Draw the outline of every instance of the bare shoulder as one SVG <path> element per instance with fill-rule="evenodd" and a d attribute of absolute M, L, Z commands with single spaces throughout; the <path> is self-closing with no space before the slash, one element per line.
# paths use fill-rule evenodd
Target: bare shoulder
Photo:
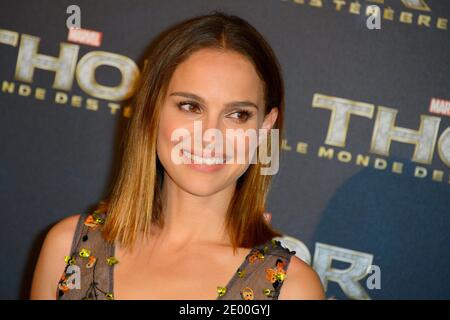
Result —
<path fill-rule="evenodd" d="M 287 271 L 287 275 L 280 290 L 279 300 L 320 300 L 325 299 L 325 293 L 320 278 L 312 267 L 296 256 L 292 256 Z"/>
<path fill-rule="evenodd" d="M 64 257 L 70 254 L 73 239 L 77 224 L 81 214 L 76 214 L 67 217 L 61 220 L 51 227 L 46 236 L 41 248 L 39 256 L 34 272 L 31 288 L 30 299 L 56 299 L 56 292 L 57 284 L 64 270 L 65 264 Z"/>
<path fill-rule="evenodd" d="M 53 240 L 69 240 L 69 249 L 70 251 L 70 246 L 73 238 L 76 227 L 80 217 L 80 214 L 75 214 L 62 219 L 58 222 L 51 228 L 47 234 L 46 239 Z M 62 245 L 66 250 L 67 246 L 67 241 L 62 241 L 62 243 L 54 245 Z"/>

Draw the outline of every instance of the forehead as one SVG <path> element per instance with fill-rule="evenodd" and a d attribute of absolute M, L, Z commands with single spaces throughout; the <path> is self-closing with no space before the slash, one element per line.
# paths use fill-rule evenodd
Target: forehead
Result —
<path fill-rule="evenodd" d="M 169 90 L 168 94 L 173 91 L 188 91 L 204 97 L 207 101 L 212 100 L 227 102 L 232 99 L 247 99 L 259 104 L 263 102 L 263 82 L 259 77 L 252 63 L 243 55 L 234 51 L 228 50 L 224 51 L 215 49 L 200 49 L 192 54 L 176 68 L 169 84 Z"/>

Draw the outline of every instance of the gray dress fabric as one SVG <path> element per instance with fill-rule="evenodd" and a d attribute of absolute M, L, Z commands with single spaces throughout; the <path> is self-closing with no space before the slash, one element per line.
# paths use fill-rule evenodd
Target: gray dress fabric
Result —
<path fill-rule="evenodd" d="M 65 257 L 66 265 L 57 287 L 56 296 L 58 300 L 114 300 L 113 283 L 113 272 L 115 264 L 120 262 L 114 257 L 115 247 L 104 239 L 101 232 L 101 228 L 105 218 L 105 213 L 81 213 L 73 239 L 70 255 Z M 226 286 L 217 288 L 217 300 L 277 300 L 284 280 L 287 276 L 287 272 L 290 261 L 295 252 L 283 247 L 278 240 L 272 239 L 265 243 L 253 247 Z"/>

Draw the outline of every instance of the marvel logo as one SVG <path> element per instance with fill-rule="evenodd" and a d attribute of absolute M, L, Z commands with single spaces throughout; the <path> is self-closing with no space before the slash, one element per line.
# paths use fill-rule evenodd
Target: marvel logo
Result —
<path fill-rule="evenodd" d="M 71 27 L 69 30 L 68 37 L 68 41 L 76 43 L 83 44 L 91 46 L 98 47 L 101 45 L 102 37 L 102 32 L 100 32 L 92 30 Z"/>
<path fill-rule="evenodd" d="M 432 98 L 430 102 L 429 108 L 429 112 L 432 113 L 446 116 L 450 116 L 450 101 L 442 99 Z"/>

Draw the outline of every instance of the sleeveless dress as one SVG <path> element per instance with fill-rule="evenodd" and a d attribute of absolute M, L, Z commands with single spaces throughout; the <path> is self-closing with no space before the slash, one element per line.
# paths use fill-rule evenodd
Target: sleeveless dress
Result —
<path fill-rule="evenodd" d="M 113 276 L 114 266 L 120 261 L 114 256 L 115 246 L 105 241 L 101 232 L 101 228 L 104 223 L 106 214 L 94 212 L 81 214 L 78 221 L 72 244 L 70 255 L 65 257 L 66 265 L 57 286 L 56 300 L 114 300 Z M 261 245 L 254 246 L 226 285 L 217 287 L 217 300 L 277 300 L 283 283 L 287 275 L 287 271 L 291 258 L 296 252 L 282 246 L 280 241 L 274 238 Z"/>

